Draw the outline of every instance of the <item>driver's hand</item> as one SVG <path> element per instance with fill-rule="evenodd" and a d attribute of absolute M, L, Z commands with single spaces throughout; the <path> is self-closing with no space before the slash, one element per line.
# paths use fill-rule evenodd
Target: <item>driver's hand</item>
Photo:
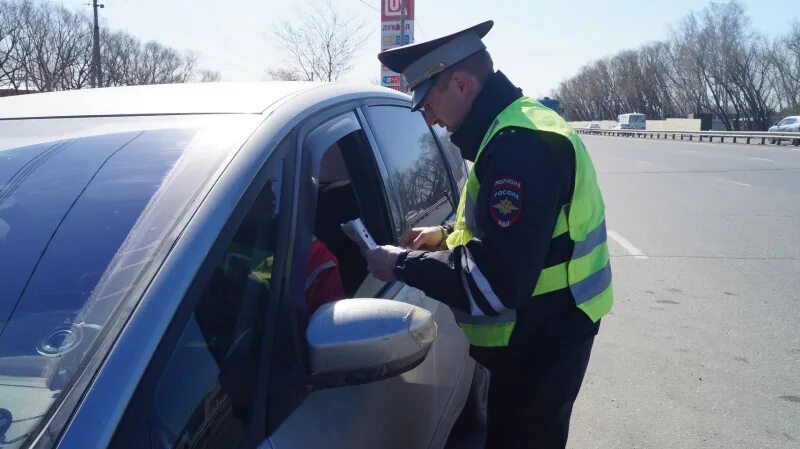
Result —
<path fill-rule="evenodd" d="M 440 249 L 440 245 L 444 243 L 444 231 L 438 226 L 432 227 L 424 227 L 414 228 L 410 231 L 401 237 L 399 242 L 402 247 L 413 250 L 435 251 Z"/>

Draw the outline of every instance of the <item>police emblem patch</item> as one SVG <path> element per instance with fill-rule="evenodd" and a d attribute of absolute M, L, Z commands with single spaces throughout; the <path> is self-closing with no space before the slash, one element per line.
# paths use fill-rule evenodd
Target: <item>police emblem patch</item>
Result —
<path fill-rule="evenodd" d="M 489 198 L 489 209 L 492 220 L 499 226 L 503 228 L 507 228 L 515 223 L 521 215 L 523 204 L 523 187 L 521 183 L 512 178 L 502 178 L 494 181 Z"/>

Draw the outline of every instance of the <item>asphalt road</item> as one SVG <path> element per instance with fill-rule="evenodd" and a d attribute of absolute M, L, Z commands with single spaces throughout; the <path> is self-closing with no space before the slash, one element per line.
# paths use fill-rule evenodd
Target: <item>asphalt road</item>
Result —
<path fill-rule="evenodd" d="M 584 384 L 573 414 L 569 448 L 800 448 L 800 152 L 794 147 L 770 147 L 700 143 L 682 143 L 616 137 L 582 136 L 593 158 L 606 202 L 616 301 L 613 312 L 603 321 Z"/>
<path fill-rule="evenodd" d="M 582 136 L 593 158 L 606 202 L 616 301 L 613 311 L 603 321 L 584 384 L 574 409 L 568 448 L 800 448 L 800 152 L 796 148 L 675 142 L 596 136 Z M 455 436 L 448 448 L 480 448 L 482 435 Z"/>

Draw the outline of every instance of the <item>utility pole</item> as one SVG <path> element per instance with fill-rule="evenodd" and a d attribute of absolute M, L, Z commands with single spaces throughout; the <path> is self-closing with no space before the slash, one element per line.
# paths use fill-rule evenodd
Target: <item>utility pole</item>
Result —
<path fill-rule="evenodd" d="M 92 74 L 92 80 L 91 87 L 103 87 L 103 82 L 101 69 L 100 54 L 99 29 L 98 18 L 98 8 L 104 8 L 103 4 L 98 4 L 98 0 L 93 0 L 93 13 L 94 17 L 93 36 Z"/>
<path fill-rule="evenodd" d="M 401 25 L 400 36 L 400 46 L 405 45 L 405 35 L 406 35 L 405 31 L 406 9 L 406 0 L 401 0 L 401 20 L 400 27 Z M 401 73 L 400 80 L 400 91 L 403 92 L 405 91 L 405 80 L 403 75 Z"/>

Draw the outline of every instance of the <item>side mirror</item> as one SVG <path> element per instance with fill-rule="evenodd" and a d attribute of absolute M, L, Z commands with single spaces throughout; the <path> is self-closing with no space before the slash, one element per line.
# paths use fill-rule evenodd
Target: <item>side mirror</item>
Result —
<path fill-rule="evenodd" d="M 306 333 L 311 374 L 310 383 L 312 388 L 319 389 L 367 383 L 392 377 L 412 369 L 424 360 L 437 334 L 437 326 L 430 311 L 402 302 L 384 299 L 346 299 L 321 306 L 310 318 Z"/>

